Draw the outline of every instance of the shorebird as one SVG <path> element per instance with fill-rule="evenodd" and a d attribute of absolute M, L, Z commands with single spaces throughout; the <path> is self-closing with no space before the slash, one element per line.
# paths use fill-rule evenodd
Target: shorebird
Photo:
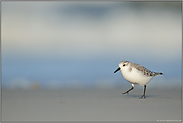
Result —
<path fill-rule="evenodd" d="M 146 84 L 152 80 L 152 78 L 158 75 L 163 75 L 163 73 L 155 72 L 153 72 L 142 66 L 138 64 L 127 61 L 123 61 L 119 63 L 119 68 L 118 68 L 113 72 L 115 73 L 120 70 L 123 76 L 128 82 L 132 83 L 132 88 L 131 88 L 125 92 L 121 94 L 128 94 L 129 92 L 130 91 L 134 89 L 134 84 L 144 85 L 144 91 L 142 97 L 140 97 L 140 99 L 144 98 L 145 99 Z"/>

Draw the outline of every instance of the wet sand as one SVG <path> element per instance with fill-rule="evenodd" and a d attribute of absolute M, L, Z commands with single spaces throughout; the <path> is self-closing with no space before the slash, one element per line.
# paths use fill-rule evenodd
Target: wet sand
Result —
<path fill-rule="evenodd" d="M 128 95 L 122 95 L 122 92 L 126 91 L 129 88 L 107 89 L 93 89 L 70 89 L 48 90 L 2 90 L 2 121 L 181 121 L 181 89 L 147 89 L 146 95 L 146 99 L 138 99 L 142 96 L 143 90 L 141 89 L 135 89 Z"/>

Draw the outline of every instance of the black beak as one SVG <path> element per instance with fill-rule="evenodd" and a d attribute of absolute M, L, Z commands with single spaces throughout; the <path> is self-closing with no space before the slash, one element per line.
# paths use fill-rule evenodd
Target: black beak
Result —
<path fill-rule="evenodd" d="M 113 72 L 115 73 L 120 70 L 120 67 Z"/>

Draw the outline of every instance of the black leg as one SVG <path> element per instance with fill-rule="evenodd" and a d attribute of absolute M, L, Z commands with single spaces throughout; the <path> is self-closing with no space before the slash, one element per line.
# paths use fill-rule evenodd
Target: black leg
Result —
<path fill-rule="evenodd" d="M 139 99 L 142 99 L 144 97 L 145 100 L 145 97 L 146 85 L 144 85 L 144 92 L 141 98 Z"/>
<path fill-rule="evenodd" d="M 128 94 L 129 91 L 133 90 L 134 86 L 134 84 L 132 84 L 132 88 L 131 88 L 127 91 L 121 94 Z"/>

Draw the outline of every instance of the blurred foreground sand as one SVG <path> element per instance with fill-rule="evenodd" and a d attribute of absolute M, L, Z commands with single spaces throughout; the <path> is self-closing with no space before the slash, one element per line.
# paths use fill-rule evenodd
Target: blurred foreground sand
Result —
<path fill-rule="evenodd" d="M 142 89 L 135 89 L 128 95 L 122 95 L 122 92 L 126 91 L 129 88 L 124 88 L 120 89 L 71 89 L 49 90 L 37 90 L 33 91 L 29 90 L 2 90 L 2 121 L 147 121 L 170 120 L 181 121 L 181 89 L 147 89 L 146 96 L 147 98 L 144 100 L 137 99 L 142 95 L 143 91 Z"/>

